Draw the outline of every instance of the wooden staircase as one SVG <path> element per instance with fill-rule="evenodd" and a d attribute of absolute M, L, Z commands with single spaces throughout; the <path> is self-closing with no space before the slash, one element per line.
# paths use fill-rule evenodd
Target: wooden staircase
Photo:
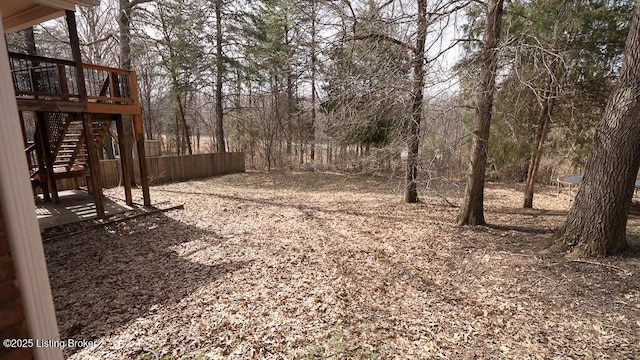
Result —
<path fill-rule="evenodd" d="M 62 118 L 63 125 L 61 132 L 49 137 L 50 149 L 53 166 L 54 179 L 75 178 L 85 177 L 89 175 L 89 163 L 88 159 L 86 139 L 84 135 L 83 122 L 79 119 L 73 116 L 67 115 Z M 41 187 L 43 182 L 47 181 L 46 171 L 44 169 L 45 165 L 44 154 L 37 150 L 35 146 L 32 145 L 25 149 L 31 170 L 32 188 Z M 92 114 L 91 132 L 96 149 L 100 147 L 109 130 L 109 128 L 113 120 L 112 115 L 106 114 Z M 36 131 L 36 142 L 40 141 L 39 137 L 40 133 Z M 35 157 L 31 154 L 35 151 Z"/>
<path fill-rule="evenodd" d="M 54 151 L 54 162 L 53 164 L 56 174 L 60 174 L 78 171 L 86 170 L 88 166 L 88 157 L 86 147 L 86 140 L 83 130 L 83 124 L 81 120 L 74 119 L 67 117 L 63 131 L 57 147 Z M 112 122 L 111 116 L 107 115 L 94 115 L 92 121 L 92 131 L 94 143 L 97 149 L 100 147 L 105 137 Z"/>

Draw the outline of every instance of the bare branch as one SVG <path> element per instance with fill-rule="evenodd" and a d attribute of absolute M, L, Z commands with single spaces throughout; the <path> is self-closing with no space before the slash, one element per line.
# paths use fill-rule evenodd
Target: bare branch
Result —
<path fill-rule="evenodd" d="M 361 40 L 374 39 L 391 42 L 392 43 L 401 46 L 414 52 L 416 48 L 410 44 L 394 38 L 384 34 L 372 33 L 370 34 L 356 35 L 345 40 L 352 41 Z"/>
<path fill-rule="evenodd" d="M 146 3 L 154 1 L 155 0 L 134 0 L 129 3 L 128 7 L 131 9 L 140 4 Z"/>
<path fill-rule="evenodd" d="M 112 32 L 110 32 L 103 37 L 99 39 L 89 42 L 85 43 L 81 43 L 80 45 L 85 46 L 90 46 L 94 45 L 98 43 L 104 42 L 114 37 L 114 33 Z"/>

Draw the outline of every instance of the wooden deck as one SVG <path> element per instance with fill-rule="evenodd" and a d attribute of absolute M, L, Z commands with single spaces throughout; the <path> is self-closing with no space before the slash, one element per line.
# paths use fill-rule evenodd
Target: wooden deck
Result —
<path fill-rule="evenodd" d="M 83 63 L 79 70 L 73 61 L 14 53 L 9 53 L 10 63 L 18 107 L 20 111 L 69 112 L 81 112 L 97 114 L 120 114 L 141 115 L 141 109 L 138 99 L 136 76 L 134 71 Z M 78 82 L 83 79 L 83 84 Z M 85 89 L 86 95 L 82 94 Z"/>
<path fill-rule="evenodd" d="M 48 228 L 79 222 L 94 218 L 98 216 L 92 196 L 85 191 L 79 190 L 60 191 L 61 200 L 59 204 L 55 204 L 43 201 L 42 197 L 38 197 L 35 202 L 37 216 L 41 232 Z M 104 203 L 105 211 L 105 215 L 111 215 L 132 210 L 132 207 L 114 202 L 106 198 Z"/>
<path fill-rule="evenodd" d="M 104 216 L 101 177 L 97 151 L 111 122 L 115 122 L 122 154 L 127 152 L 122 147 L 129 139 L 124 134 L 124 124 L 131 120 L 140 161 L 141 181 L 145 205 L 150 205 L 150 200 L 144 148 L 144 138 L 141 107 L 138 98 L 136 76 L 134 71 L 82 63 L 74 16 L 71 12 L 66 12 L 73 60 L 67 60 L 9 52 L 9 60 L 17 103 L 21 116 L 26 156 L 32 171 L 32 186 L 40 187 L 46 200 L 50 196 L 54 203 L 59 203 L 56 180 L 63 178 L 80 178 L 87 177 L 94 192 L 97 216 Z M 29 143 L 26 133 L 23 114 L 31 111 L 36 116 L 36 133 L 33 137 L 33 143 Z M 129 180 L 134 174 L 130 174 L 126 163 L 133 160 L 124 156 L 122 166 L 125 180 L 125 195 L 127 203 L 131 203 L 131 186 Z M 70 135 L 71 124 L 80 124 L 76 133 Z"/>

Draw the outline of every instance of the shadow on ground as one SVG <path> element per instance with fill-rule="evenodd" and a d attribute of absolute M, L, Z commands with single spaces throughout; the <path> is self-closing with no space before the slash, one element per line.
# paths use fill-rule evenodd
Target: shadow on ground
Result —
<path fill-rule="evenodd" d="M 193 262 L 175 252 L 171 247 L 195 240 L 206 241 L 210 247 L 225 241 L 214 233 L 181 223 L 162 214 L 155 215 L 140 218 L 89 231 L 59 240 L 49 241 L 44 244 L 55 306 L 62 340 L 67 338 L 93 340 L 114 334 L 131 322 L 150 314 L 159 306 L 171 306 L 199 288 L 247 265 L 246 262 L 223 262 L 211 265 L 205 265 Z M 67 357 L 75 351 L 68 348 Z"/>

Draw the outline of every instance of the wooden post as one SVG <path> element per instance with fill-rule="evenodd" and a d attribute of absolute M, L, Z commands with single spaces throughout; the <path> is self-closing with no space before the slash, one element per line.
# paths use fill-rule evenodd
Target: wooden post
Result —
<path fill-rule="evenodd" d="M 25 126 L 24 120 L 24 116 L 22 111 L 19 111 L 19 116 L 22 134 L 23 141 L 25 149 L 29 146 L 28 143 Z"/>
<path fill-rule="evenodd" d="M 126 135 L 124 131 L 123 116 L 118 114 L 116 120 L 116 124 L 118 139 L 118 143 L 120 155 L 121 170 L 122 170 L 124 186 L 125 190 L 125 196 L 126 204 L 130 206 L 133 204 L 132 197 L 131 178 L 132 174 L 130 174 L 129 167 L 130 158 L 126 151 L 126 143 L 128 140 Z"/>
<path fill-rule="evenodd" d="M 24 115 L 22 111 L 19 111 L 19 116 L 21 128 L 22 135 L 25 151 L 28 167 L 31 176 L 31 172 L 34 168 L 30 154 L 25 150 L 30 147 L 29 146 L 27 137 L 26 132 L 24 120 Z"/>
<path fill-rule="evenodd" d="M 139 164 L 141 183 L 143 193 L 144 203 L 145 206 L 151 206 L 149 187 L 148 175 L 145 150 L 144 143 L 144 135 L 141 115 L 133 115 L 134 129 L 137 147 Z"/>
<path fill-rule="evenodd" d="M 144 132 L 141 113 L 139 112 L 133 115 L 133 124 L 138 154 L 140 175 L 144 201 L 144 206 L 151 206 L 148 175 L 144 142 Z M 131 100 L 132 100 L 132 105 L 139 106 L 139 101 L 136 76 L 134 71 L 130 71 L 128 76 L 130 84 L 129 84 Z"/>
<path fill-rule="evenodd" d="M 93 191 L 94 200 L 96 208 L 97 216 L 101 218 L 105 215 L 104 209 L 103 196 L 100 173 L 99 161 L 96 147 L 93 136 L 91 115 L 86 113 L 80 113 L 83 124 L 86 148 L 88 156 L 90 173 L 90 186 Z M 77 26 L 74 12 L 70 10 L 66 10 L 66 20 L 68 28 L 70 44 L 72 52 L 72 59 L 75 64 L 77 86 L 80 102 L 84 104 L 85 110 L 87 101 L 87 93 L 80 49 L 80 43 L 77 31 Z"/>
<path fill-rule="evenodd" d="M 58 64 L 58 78 L 60 82 L 60 85 L 61 93 L 66 96 L 63 96 L 63 99 L 68 100 L 69 91 L 67 82 L 67 78 L 66 74 L 65 65 L 61 64 Z"/>
<path fill-rule="evenodd" d="M 101 219 L 105 214 L 104 209 L 103 196 L 100 171 L 99 161 L 96 146 L 94 140 L 92 128 L 92 121 L 91 114 L 83 113 L 79 116 L 82 116 L 84 134 L 85 138 L 86 150 L 88 155 L 90 174 L 91 179 L 90 180 L 93 192 L 97 215 Z"/>
<path fill-rule="evenodd" d="M 43 156 L 43 160 L 47 176 L 47 185 L 48 189 L 46 191 L 50 193 L 54 204 L 59 204 L 59 200 L 57 186 L 54 175 L 54 169 L 53 165 L 54 161 L 52 157 L 49 140 L 49 136 L 46 121 L 45 113 L 41 112 L 37 112 L 36 114 L 40 140 L 40 144 Z M 44 186 L 43 188 L 43 193 L 45 192 Z"/>
<path fill-rule="evenodd" d="M 39 173 L 44 173 L 44 178 L 40 178 L 40 186 L 43 194 L 43 198 L 46 203 L 51 200 L 48 183 L 48 175 L 46 172 L 46 167 L 44 159 L 45 154 L 41 140 L 40 142 L 41 137 L 37 117 L 36 119 L 36 132 L 34 138 L 34 143 L 36 147 L 36 158 L 38 170 Z"/>

